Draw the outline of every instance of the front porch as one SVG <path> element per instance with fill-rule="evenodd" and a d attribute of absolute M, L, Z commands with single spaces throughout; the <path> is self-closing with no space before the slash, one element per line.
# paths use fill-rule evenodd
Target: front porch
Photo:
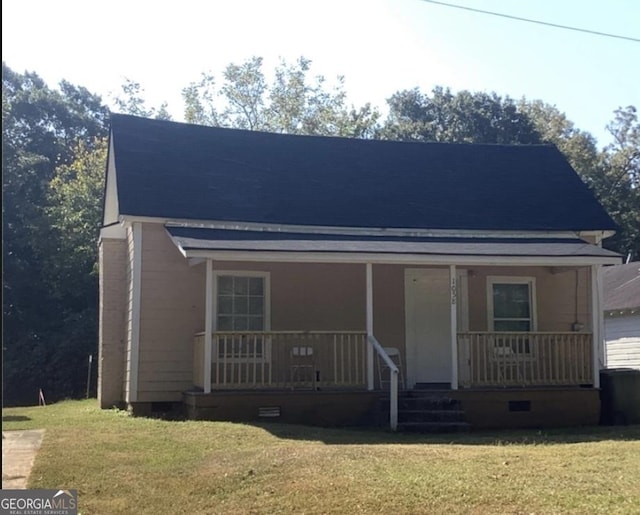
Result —
<path fill-rule="evenodd" d="M 458 383 L 441 384 L 438 391 L 429 390 L 429 383 L 406 384 L 404 359 L 393 362 L 375 338 L 369 339 L 364 331 L 220 331 L 210 335 L 211 355 L 210 368 L 205 358 L 207 339 L 205 333 L 196 334 L 194 341 L 194 390 L 184 393 L 184 401 L 189 418 L 198 419 L 252 421 L 269 420 L 325 426 L 338 425 L 389 425 L 393 428 L 430 431 L 463 427 L 482 428 L 597 424 L 599 416 L 599 392 L 594 386 L 593 334 L 569 332 L 458 332 L 452 354 L 457 356 L 449 376 L 458 378 Z M 455 403 L 460 414 L 455 421 L 450 421 L 450 412 L 430 408 L 443 402 L 447 405 Z M 425 398 L 418 401 L 422 411 L 415 409 L 416 396 Z M 212 383 L 205 384 L 207 370 Z M 397 373 L 389 366 L 397 363 Z"/>
<path fill-rule="evenodd" d="M 194 337 L 194 386 L 201 391 L 235 390 L 272 390 L 360 391 L 389 389 L 389 368 L 383 360 L 390 357 L 376 354 L 371 372 L 367 362 L 370 349 L 365 331 L 263 331 L 259 332 L 225 331 L 212 333 L 210 371 L 206 365 L 206 334 L 201 332 Z M 459 378 L 456 386 L 450 381 L 445 386 L 455 389 L 575 387 L 593 387 L 594 379 L 592 333 L 583 332 L 458 332 L 453 352 L 458 358 L 448 376 Z M 402 356 L 399 373 L 400 388 L 413 389 L 415 385 L 406 383 L 401 371 L 407 369 Z M 207 374 L 211 379 L 208 389 L 205 380 Z"/>

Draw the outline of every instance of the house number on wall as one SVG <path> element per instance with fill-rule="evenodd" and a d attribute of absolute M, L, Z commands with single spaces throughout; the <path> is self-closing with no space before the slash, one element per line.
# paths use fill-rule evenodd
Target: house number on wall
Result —
<path fill-rule="evenodd" d="M 451 281 L 451 305 L 455 305 L 457 301 L 457 295 L 456 278 L 452 276 Z"/>

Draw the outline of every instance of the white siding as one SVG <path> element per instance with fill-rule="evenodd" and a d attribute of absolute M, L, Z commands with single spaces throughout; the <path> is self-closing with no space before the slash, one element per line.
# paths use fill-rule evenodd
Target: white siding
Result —
<path fill-rule="evenodd" d="M 631 368 L 640 369 L 640 314 L 635 315 L 614 317 L 606 317 L 604 326 L 607 354 L 607 368 Z"/>

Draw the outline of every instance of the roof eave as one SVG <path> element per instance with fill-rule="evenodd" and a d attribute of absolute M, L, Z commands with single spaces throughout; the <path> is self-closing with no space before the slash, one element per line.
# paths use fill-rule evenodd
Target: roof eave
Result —
<path fill-rule="evenodd" d="M 188 227 L 192 228 L 238 230 L 274 232 L 291 232 L 307 234 L 353 235 L 427 237 L 449 236 L 454 237 L 476 237 L 480 238 L 495 237 L 526 238 L 538 237 L 553 238 L 562 238 L 575 237 L 584 234 L 603 234 L 610 231 L 593 230 L 589 231 L 573 230 L 534 230 L 524 229 L 516 231 L 510 230 L 439 229 L 419 228 L 384 227 L 362 227 L 278 224 L 242 221 L 200 220 L 142 216 L 121 214 L 118 220 L 124 224 L 137 222 L 162 224 L 169 227 Z"/>

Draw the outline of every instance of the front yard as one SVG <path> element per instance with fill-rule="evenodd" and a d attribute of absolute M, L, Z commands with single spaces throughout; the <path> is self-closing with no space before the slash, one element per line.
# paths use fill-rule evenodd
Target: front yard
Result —
<path fill-rule="evenodd" d="M 29 481 L 29 488 L 77 488 L 81 514 L 151 513 L 156 515 L 180 513 L 200 514 L 285 513 L 327 514 L 376 513 L 518 513 L 535 514 L 562 513 L 640 513 L 640 426 L 579 428 L 569 430 L 474 433 L 463 435 L 408 435 L 346 429 L 323 429 L 277 424 L 250 425 L 195 421 L 179 422 L 129 417 L 125 412 L 98 409 L 96 400 L 64 402 L 45 407 L 3 409 L 3 431 L 18 429 L 47 429 Z"/>

